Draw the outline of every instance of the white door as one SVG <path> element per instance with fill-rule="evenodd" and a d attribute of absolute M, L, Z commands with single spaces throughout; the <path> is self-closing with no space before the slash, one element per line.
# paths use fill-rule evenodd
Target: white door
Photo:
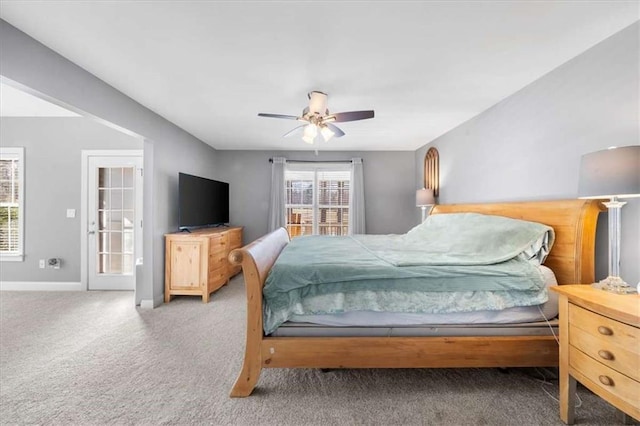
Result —
<path fill-rule="evenodd" d="M 142 257 L 142 169 L 143 159 L 141 155 L 88 155 L 87 173 L 87 273 L 87 290 L 135 290 L 135 259 Z"/>

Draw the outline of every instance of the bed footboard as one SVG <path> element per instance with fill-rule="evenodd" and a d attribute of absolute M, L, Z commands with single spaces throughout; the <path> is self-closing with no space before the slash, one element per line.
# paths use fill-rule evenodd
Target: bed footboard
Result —
<path fill-rule="evenodd" d="M 250 395 L 257 383 L 262 368 L 261 349 L 261 343 L 263 338 L 262 291 L 266 278 L 272 266 L 282 250 L 289 243 L 289 235 L 285 228 L 280 228 L 246 246 L 232 251 L 229 255 L 229 262 L 235 266 L 242 265 L 247 297 L 247 321 L 245 354 L 242 369 L 230 393 L 230 397 L 245 397 Z"/>

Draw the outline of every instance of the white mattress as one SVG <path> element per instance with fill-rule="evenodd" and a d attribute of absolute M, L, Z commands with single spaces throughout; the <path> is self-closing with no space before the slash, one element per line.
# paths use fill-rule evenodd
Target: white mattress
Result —
<path fill-rule="evenodd" d="M 308 323 L 341 327 L 387 327 L 446 324 L 512 324 L 545 321 L 554 318 L 558 315 L 558 302 L 556 293 L 549 291 L 549 299 L 545 304 L 525 307 L 515 307 L 497 311 L 481 311 L 457 313 L 435 314 L 407 313 L 378 312 L 370 311 L 358 311 L 335 314 L 313 315 L 293 315 L 288 323 Z M 548 267 L 540 266 L 547 288 L 558 284 L 554 274 Z"/>

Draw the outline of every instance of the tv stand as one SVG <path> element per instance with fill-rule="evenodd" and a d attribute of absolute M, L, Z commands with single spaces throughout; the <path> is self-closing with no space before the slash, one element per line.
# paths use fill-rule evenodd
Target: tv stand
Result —
<path fill-rule="evenodd" d="M 229 252 L 234 249 L 242 246 L 242 227 L 219 227 L 188 230 L 175 233 L 165 234 L 165 303 L 169 302 L 174 295 L 194 295 L 201 296 L 204 303 L 208 303 L 211 293 L 228 283 L 230 278 L 240 272 L 241 267 L 230 265 L 227 259 Z"/>

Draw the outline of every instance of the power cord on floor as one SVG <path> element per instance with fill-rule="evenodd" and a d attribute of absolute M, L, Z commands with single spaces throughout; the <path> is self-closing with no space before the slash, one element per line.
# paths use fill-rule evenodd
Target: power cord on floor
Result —
<path fill-rule="evenodd" d="M 559 403 L 559 399 L 552 395 L 544 386 L 547 385 L 554 385 L 554 383 L 548 382 L 546 376 L 541 372 L 540 368 L 536 367 L 535 370 L 537 372 L 542 376 L 542 379 L 534 379 L 541 383 L 541 388 L 550 398 Z M 559 340 L 552 325 L 538 304 L 538 309 L 541 315 L 544 319 L 548 326 L 556 342 L 560 345 Z M 576 401 L 575 408 L 578 408 L 582 406 L 582 400 L 576 392 Z"/>
<path fill-rule="evenodd" d="M 537 305 L 537 307 L 541 315 L 544 319 L 550 330 L 554 338 L 558 344 L 559 346 L 560 344 L 558 337 L 557 337 L 553 327 L 545 315 L 540 306 L 541 305 Z"/>
<path fill-rule="evenodd" d="M 533 378 L 541 384 L 541 388 L 550 398 L 559 403 L 559 399 L 550 393 L 545 387 L 547 385 L 555 385 L 555 384 L 547 380 L 547 378 L 544 374 L 539 367 L 535 367 L 535 371 L 543 378 L 539 379 Z M 576 401 L 575 408 L 578 408 L 582 406 L 582 401 L 579 395 L 576 392 Z"/>

